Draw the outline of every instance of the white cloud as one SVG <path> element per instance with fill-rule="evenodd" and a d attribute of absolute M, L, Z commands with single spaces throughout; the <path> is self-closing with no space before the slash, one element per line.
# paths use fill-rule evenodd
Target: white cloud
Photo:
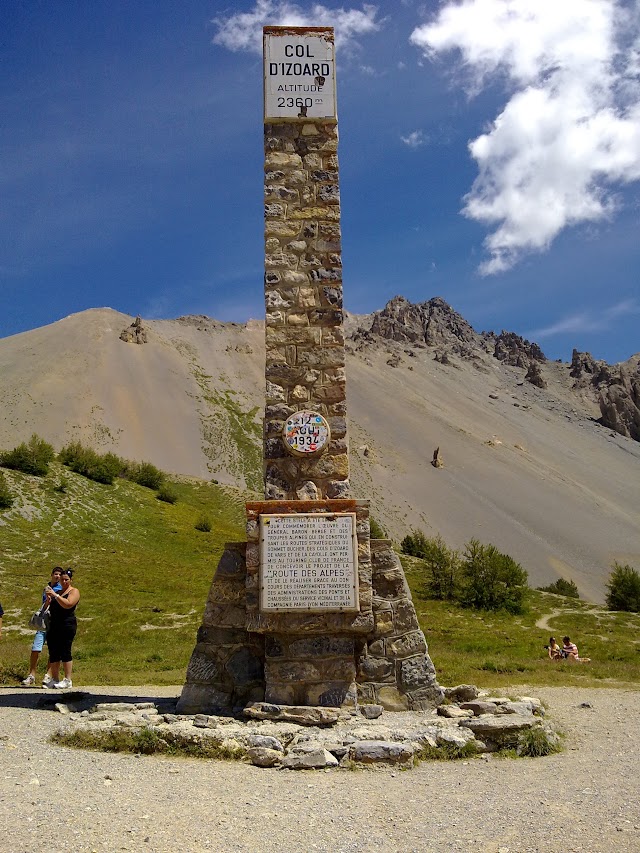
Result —
<path fill-rule="evenodd" d="M 640 304 L 634 299 L 628 299 L 620 302 L 604 310 L 597 313 L 593 311 L 582 311 L 568 316 L 554 324 L 531 332 L 528 336 L 533 340 L 543 339 L 570 332 L 575 333 L 592 332 L 610 329 L 614 320 L 620 317 L 640 313 Z"/>
<path fill-rule="evenodd" d="M 480 172 L 465 200 L 464 214 L 495 229 L 485 241 L 490 256 L 479 269 L 486 274 L 510 269 L 525 252 L 545 250 L 564 227 L 611 217 L 617 206 L 615 187 L 640 179 L 640 86 L 638 81 L 640 17 L 638 0 L 633 9 L 618 0 L 467 0 L 445 4 L 434 21 L 413 31 L 410 40 L 432 59 L 449 51 L 458 50 L 473 92 L 498 75 L 504 80 L 509 99 L 487 131 L 468 144 Z"/>
<path fill-rule="evenodd" d="M 219 29 L 212 41 L 233 51 L 245 51 L 262 54 L 262 27 L 266 25 L 277 26 L 334 26 L 337 45 L 344 47 L 354 40 L 356 36 L 376 31 L 379 27 L 376 7 L 365 3 L 361 9 L 331 9 L 318 3 L 313 4 L 308 10 L 302 9 L 297 3 L 286 0 L 256 0 L 253 9 L 248 12 L 216 17 L 212 21 Z"/>
<path fill-rule="evenodd" d="M 406 136 L 400 136 L 402 142 L 411 148 L 417 148 L 427 143 L 427 139 L 422 130 L 416 130 L 411 132 Z"/>

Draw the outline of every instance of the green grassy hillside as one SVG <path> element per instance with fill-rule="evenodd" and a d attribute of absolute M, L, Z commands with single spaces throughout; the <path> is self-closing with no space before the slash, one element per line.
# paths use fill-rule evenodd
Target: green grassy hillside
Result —
<path fill-rule="evenodd" d="M 12 509 L 0 513 L 0 599 L 5 610 L 3 637 L 0 643 L 3 680 L 11 681 L 26 668 L 33 631 L 27 627 L 30 614 L 38 606 L 41 591 L 54 565 L 71 566 L 75 569 L 74 582 L 82 594 L 78 612 L 79 627 L 74 647 L 74 673 L 79 683 L 109 684 L 182 683 L 213 575 L 225 542 L 244 539 L 244 496 L 228 488 L 197 481 L 174 482 L 179 501 L 172 505 L 159 501 L 153 491 L 119 478 L 112 486 L 97 484 L 54 463 L 48 476 L 41 478 L 4 470 L 6 478 L 17 499 Z M 211 533 L 197 531 L 194 524 L 204 515 L 212 521 Z M 65 492 L 55 491 L 64 480 Z"/>
<path fill-rule="evenodd" d="M 425 571 L 421 560 L 401 555 L 420 623 L 429 643 L 429 651 L 437 670 L 440 683 L 447 685 L 470 683 L 486 686 L 501 687 L 518 684 L 560 686 L 640 686 L 640 614 L 606 611 L 602 606 L 530 589 L 525 613 L 515 616 L 506 613 L 464 609 L 449 602 L 430 600 L 424 595 Z M 552 634 L 561 644 L 563 635 L 569 635 L 578 646 L 581 656 L 591 658 L 591 663 L 577 664 L 550 661 L 544 648 Z"/>
<path fill-rule="evenodd" d="M 74 582 L 81 591 L 78 634 L 74 646 L 74 681 L 78 684 L 182 684 L 213 575 L 225 542 L 244 540 L 244 501 L 249 496 L 215 484 L 198 481 L 175 481 L 179 501 L 172 505 L 157 500 L 154 492 L 123 479 L 111 486 L 96 484 L 53 462 L 49 476 L 40 478 L 7 470 L 3 471 L 17 502 L 0 514 L 0 598 L 5 610 L 3 637 L 0 641 L 0 682 L 14 684 L 25 675 L 33 631 L 27 626 L 30 614 L 38 606 L 42 589 L 54 564 L 75 568 Z M 532 590 L 527 613 L 520 616 L 467 610 L 423 597 L 424 571 L 420 560 L 402 556 L 419 618 L 441 683 L 448 685 L 465 682 L 488 687 L 514 685 L 640 685 L 640 614 L 609 613 L 594 605 Z M 560 638 L 567 632 L 578 644 L 581 654 L 592 658 L 590 665 L 553 664 L 543 648 L 551 633 Z M 211 520 L 211 533 L 198 532 L 194 526 L 203 515 Z M 39 674 L 44 673 L 44 652 Z"/>

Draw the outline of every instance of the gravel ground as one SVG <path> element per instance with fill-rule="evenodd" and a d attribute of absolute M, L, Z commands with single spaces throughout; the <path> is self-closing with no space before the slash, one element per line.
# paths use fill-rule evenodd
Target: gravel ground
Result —
<path fill-rule="evenodd" d="M 448 853 L 464 851 L 492 853 L 636 853 L 640 850 L 640 692 L 604 689 L 518 688 L 517 693 L 537 696 L 547 703 L 549 715 L 567 732 L 566 750 L 560 755 L 524 760 L 475 759 L 470 761 L 425 763 L 406 773 L 388 767 L 357 771 L 269 771 L 241 763 L 83 752 L 47 743 L 47 738 L 63 721 L 58 713 L 35 709 L 41 690 L 0 687 L 0 852 L 27 853 L 42 851 L 147 851 L 151 853 L 213 851 L 356 853 Z M 160 696 L 177 696 L 179 688 L 81 688 L 96 694 L 96 701 L 141 701 Z"/>

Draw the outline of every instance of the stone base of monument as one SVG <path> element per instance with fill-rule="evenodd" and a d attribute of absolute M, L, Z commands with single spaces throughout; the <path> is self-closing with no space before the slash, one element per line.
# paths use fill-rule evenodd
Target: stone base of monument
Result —
<path fill-rule="evenodd" d="M 361 704 L 377 704 L 390 711 L 434 709 L 444 697 L 419 624 L 401 563 L 388 540 L 370 540 L 368 501 L 336 500 L 331 501 L 259 502 L 248 504 L 247 542 L 227 544 L 216 571 L 178 705 L 178 714 L 209 713 L 237 708 L 259 701 L 291 706 L 352 707 Z M 331 520 L 352 515 L 355 521 L 357 608 L 348 604 L 339 611 L 267 609 L 264 605 L 264 573 L 265 549 L 261 548 L 260 517 L 281 518 L 288 515 L 308 518 L 315 513 Z"/>
<path fill-rule="evenodd" d="M 446 689 L 448 703 L 428 712 L 384 713 L 380 706 L 362 705 L 359 710 L 321 707 L 279 705 L 261 702 L 249 703 L 241 714 L 176 714 L 175 700 L 167 699 L 141 702 L 117 701 L 95 704 L 96 696 L 86 693 L 60 697 L 53 708 L 53 699 L 48 699 L 51 709 L 64 714 L 64 722 L 57 734 L 59 740 L 82 733 L 89 733 L 95 744 L 103 738 L 113 744 L 114 735 L 121 733 L 123 743 L 144 733 L 152 733 L 161 752 L 163 745 L 185 750 L 192 755 L 199 748 L 208 754 L 250 762 L 258 767 L 286 769 L 351 769 L 381 764 L 411 768 L 422 759 L 482 756 L 489 759 L 491 753 L 508 748 L 526 754 L 527 732 L 537 729 L 536 744 L 545 743 L 550 751 L 558 751 L 562 742 L 556 727 L 545 718 L 545 709 L 537 698 L 524 696 L 511 699 L 482 691 L 470 684 Z"/>

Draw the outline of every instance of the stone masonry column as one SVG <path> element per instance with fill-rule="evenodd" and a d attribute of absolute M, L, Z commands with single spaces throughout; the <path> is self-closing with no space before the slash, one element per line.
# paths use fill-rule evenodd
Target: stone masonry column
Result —
<path fill-rule="evenodd" d="M 266 329 L 266 400 L 264 428 L 265 499 L 296 500 L 338 499 L 350 497 L 347 443 L 344 339 L 337 123 L 335 119 L 312 119 L 302 115 L 264 124 L 265 169 L 265 281 Z M 288 415 L 303 409 L 316 411 L 327 419 L 332 435 L 326 452 L 314 458 L 297 458 L 286 452 L 281 436 Z M 320 28 L 316 31 L 333 44 L 333 30 Z M 286 31 L 296 35 L 302 31 L 294 28 Z"/>
<path fill-rule="evenodd" d="M 302 511 L 302 502 L 332 501 L 350 498 L 347 434 L 337 122 L 335 109 L 334 36 L 332 28 L 265 28 L 265 116 L 264 137 L 265 163 L 265 296 L 266 318 L 266 398 L 264 426 L 264 476 L 266 501 L 295 502 L 284 511 Z M 340 635 L 339 628 L 353 627 L 353 618 L 324 616 L 310 621 L 308 616 L 285 615 L 259 619 L 255 629 L 266 632 L 265 676 L 267 701 L 336 704 L 355 699 L 355 653 L 353 636 Z M 323 452 L 303 455 L 288 452 L 282 434 L 287 418 L 302 411 L 323 416 L 331 432 Z M 366 620 L 370 620 L 370 563 L 367 541 L 361 569 Z M 248 585 L 255 567 L 249 561 Z M 318 510 L 329 510 L 328 504 L 318 504 Z M 297 97 L 278 94 L 294 90 Z"/>
<path fill-rule="evenodd" d="M 390 710 L 428 709 L 443 699 L 400 563 L 389 542 L 370 539 L 369 500 L 355 500 L 350 493 L 347 433 L 337 123 L 335 104 L 334 37 L 332 28 L 265 27 L 265 238 L 266 398 L 264 428 L 264 500 L 247 503 L 246 543 L 228 544 L 217 568 L 178 707 L 180 713 L 208 713 L 217 708 L 236 708 L 248 702 L 334 706 L 376 703 Z"/>

